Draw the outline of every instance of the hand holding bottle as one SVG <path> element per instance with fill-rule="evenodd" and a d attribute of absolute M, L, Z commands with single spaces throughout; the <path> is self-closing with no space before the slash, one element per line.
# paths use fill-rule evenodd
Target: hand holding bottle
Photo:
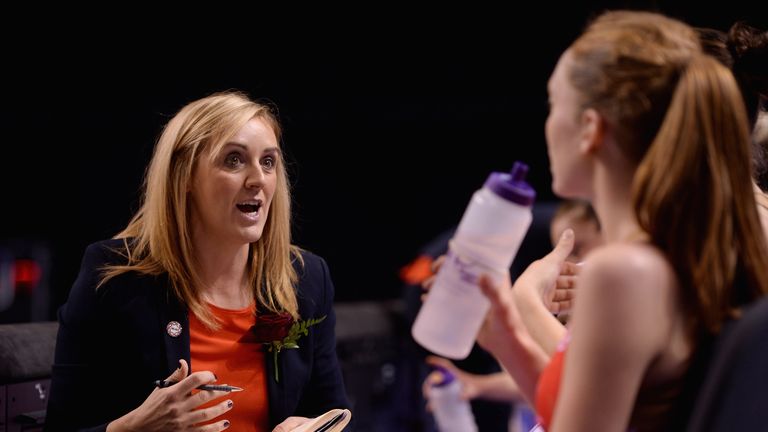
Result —
<path fill-rule="evenodd" d="M 517 162 L 510 173 L 492 173 L 482 188 L 474 193 L 469 205 L 449 246 L 449 251 L 435 279 L 429 295 L 422 307 L 412 329 L 413 338 L 427 349 L 442 356 L 454 359 L 462 359 L 468 355 L 490 305 L 486 297 L 481 294 L 477 286 L 479 275 L 486 274 L 503 279 L 532 221 L 531 207 L 536 193 L 524 180 L 528 166 Z"/>

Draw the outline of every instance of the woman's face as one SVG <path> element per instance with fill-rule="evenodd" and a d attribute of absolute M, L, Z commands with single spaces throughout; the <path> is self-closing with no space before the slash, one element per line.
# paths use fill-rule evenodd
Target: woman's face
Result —
<path fill-rule="evenodd" d="M 545 126 L 545 131 L 552 178 L 552 189 L 558 196 L 573 198 L 587 195 L 583 189 L 585 185 L 582 170 L 584 168 L 583 161 L 579 154 L 579 144 L 582 133 L 581 120 L 582 109 L 579 96 L 568 77 L 572 61 L 571 54 L 567 50 L 561 57 L 548 83 L 549 105 L 549 113 Z"/>
<path fill-rule="evenodd" d="M 252 118 L 224 145 L 216 158 L 212 159 L 209 152 L 203 153 L 195 167 L 190 191 L 191 199 L 191 220 L 193 232 L 197 238 L 204 236 L 210 241 L 243 244 L 256 242 L 261 238 L 277 182 L 277 165 L 280 161 L 280 152 L 275 134 L 269 125 L 261 119 Z"/>

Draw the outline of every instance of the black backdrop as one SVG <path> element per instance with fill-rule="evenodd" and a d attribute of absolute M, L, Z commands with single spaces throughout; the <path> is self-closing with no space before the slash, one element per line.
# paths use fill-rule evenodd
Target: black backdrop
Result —
<path fill-rule="evenodd" d="M 2 188 L 0 239 L 42 240 L 51 246 L 53 306 L 63 301 L 76 273 L 85 245 L 116 233 L 137 209 L 139 184 L 161 125 L 186 103 L 218 90 L 236 88 L 277 103 L 285 130 L 285 143 L 294 185 L 296 242 L 328 259 L 341 301 L 399 297 L 398 269 L 412 258 L 419 246 L 458 221 L 471 194 L 491 170 L 507 170 L 517 158 L 531 164 L 530 178 L 542 199 L 552 199 L 543 130 L 546 113 L 546 80 L 558 57 L 591 16 L 607 8 L 627 7 L 660 10 L 697 25 L 724 29 L 737 18 L 765 27 L 768 20 L 755 12 L 759 7 L 736 3 L 686 5 L 679 2 L 600 2 L 577 5 L 532 4 L 510 6 L 511 10 L 461 9 L 416 14 L 411 10 L 347 11 L 319 15 L 305 14 L 301 20 L 256 10 L 219 11 L 195 20 L 160 18 L 132 11 L 121 18 L 110 14 L 98 20 L 40 19 L 33 11 L 21 18 L 22 30 L 2 29 L 3 104 L 1 117 L 0 184 Z"/>

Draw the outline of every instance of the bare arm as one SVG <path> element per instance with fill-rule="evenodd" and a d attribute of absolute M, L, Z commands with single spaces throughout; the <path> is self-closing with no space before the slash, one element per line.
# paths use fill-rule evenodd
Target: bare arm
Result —
<path fill-rule="evenodd" d="M 499 286 L 486 277 L 481 279 L 480 287 L 491 303 L 491 308 L 478 340 L 485 349 L 493 353 L 511 375 L 526 399 L 533 402 L 539 375 L 547 363 L 557 344 L 565 334 L 565 329 L 548 311 L 545 304 L 555 299 L 558 282 L 566 265 L 565 261 L 573 247 L 574 233 L 569 229 L 563 233 L 557 246 L 546 256 L 530 265 L 516 281 L 513 289 L 507 284 Z M 517 291 L 521 291 L 522 304 L 518 303 Z M 520 312 L 521 306 L 527 310 Z"/>
<path fill-rule="evenodd" d="M 551 357 L 554 353 L 558 344 L 564 337 L 566 333 L 566 327 L 542 304 L 541 300 L 526 293 L 515 292 L 515 297 L 520 313 L 521 319 L 533 338 L 541 347 L 547 355 Z"/>
<path fill-rule="evenodd" d="M 511 375 L 525 398 L 529 401 L 534 401 L 535 390 L 539 375 L 550 358 L 533 339 L 526 329 L 519 316 L 510 284 L 509 279 L 501 286 L 494 283 L 486 275 L 480 278 L 480 288 L 489 299 L 491 303 L 491 308 L 478 337 L 478 342 L 485 349 L 493 354 Z"/>
<path fill-rule="evenodd" d="M 517 385 L 509 373 L 504 371 L 488 374 L 475 374 L 466 372 L 458 368 L 450 361 L 446 359 L 434 356 L 431 356 L 427 358 L 427 363 L 434 366 L 442 367 L 448 370 L 462 383 L 462 397 L 469 400 L 476 399 L 490 400 L 504 402 L 522 401 L 524 399 Z M 428 400 L 430 388 L 430 376 L 425 381 L 423 387 L 423 391 Z"/>
<path fill-rule="evenodd" d="M 483 376 L 478 379 L 478 398 L 502 402 L 512 402 L 523 401 L 524 399 L 517 384 L 509 373 L 505 371 L 499 372 Z"/>

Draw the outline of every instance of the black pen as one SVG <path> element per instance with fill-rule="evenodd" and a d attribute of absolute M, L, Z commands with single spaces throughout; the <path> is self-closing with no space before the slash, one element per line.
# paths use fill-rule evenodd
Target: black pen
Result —
<path fill-rule="evenodd" d="M 239 392 L 245 390 L 239 387 L 226 385 L 202 385 L 195 388 L 202 390 L 216 391 L 235 392 Z M 176 381 L 158 380 L 155 382 L 155 386 L 159 388 L 166 388 L 178 383 Z"/>

